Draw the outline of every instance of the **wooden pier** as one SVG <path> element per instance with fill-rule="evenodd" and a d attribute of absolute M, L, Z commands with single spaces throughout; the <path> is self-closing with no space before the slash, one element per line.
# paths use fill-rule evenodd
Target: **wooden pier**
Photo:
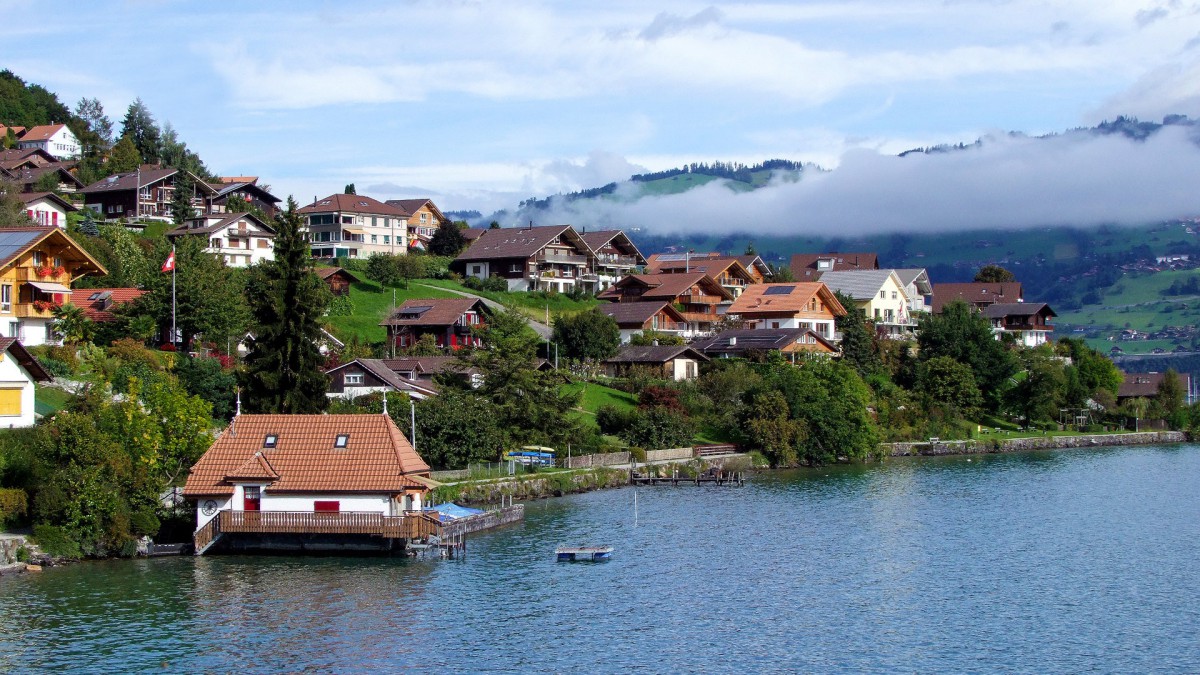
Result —
<path fill-rule="evenodd" d="M 702 485 L 735 486 L 739 487 L 744 485 L 744 474 L 740 472 L 699 475 L 693 477 L 674 475 L 667 477 L 652 475 L 641 475 L 637 473 L 631 473 L 630 484 L 635 485 L 668 485 L 672 486 L 687 485 Z"/>

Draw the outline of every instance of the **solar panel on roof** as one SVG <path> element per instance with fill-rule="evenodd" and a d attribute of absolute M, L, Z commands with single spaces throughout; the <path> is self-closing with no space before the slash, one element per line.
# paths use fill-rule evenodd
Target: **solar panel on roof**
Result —
<path fill-rule="evenodd" d="M 773 286 L 766 289 L 763 295 L 783 295 L 792 293 L 795 289 L 795 286 L 789 286 Z"/>
<path fill-rule="evenodd" d="M 0 231 L 0 260 L 6 260 L 10 257 L 18 252 L 43 233 L 42 231 Z"/>
<path fill-rule="evenodd" d="M 658 261 L 668 261 L 672 262 L 677 261 L 684 261 L 690 258 L 690 254 L 685 253 L 683 254 L 660 254 L 657 258 Z"/>

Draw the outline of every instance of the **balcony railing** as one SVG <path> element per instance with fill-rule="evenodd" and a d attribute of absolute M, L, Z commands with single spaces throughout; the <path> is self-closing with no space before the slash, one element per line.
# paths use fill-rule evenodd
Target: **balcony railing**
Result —
<path fill-rule="evenodd" d="M 544 252 L 536 256 L 535 260 L 540 263 L 570 264 L 573 265 L 586 265 L 588 261 L 586 256 Z"/>
<path fill-rule="evenodd" d="M 719 296 L 696 294 L 679 295 L 679 302 L 686 304 L 696 304 L 717 305 L 724 300 Z"/>
<path fill-rule="evenodd" d="M 639 264 L 637 259 L 633 256 L 613 255 L 606 255 L 602 254 L 597 256 L 597 264 L 600 265 L 620 267 L 633 267 Z"/>
<path fill-rule="evenodd" d="M 219 516 L 219 533 L 279 534 L 347 534 L 368 535 L 392 538 L 416 539 L 439 533 L 441 527 L 436 515 L 418 511 L 410 511 L 400 516 L 387 516 L 379 513 L 357 512 L 288 512 L 266 511 L 222 511 Z"/>

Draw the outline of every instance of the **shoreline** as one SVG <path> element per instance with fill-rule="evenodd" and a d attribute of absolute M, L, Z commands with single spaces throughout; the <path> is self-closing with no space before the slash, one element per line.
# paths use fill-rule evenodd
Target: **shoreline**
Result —
<path fill-rule="evenodd" d="M 944 456 L 1012 453 L 1043 450 L 1071 449 L 1133 445 L 1151 445 L 1171 443 L 1184 443 L 1190 441 L 1186 431 L 1154 431 L 1123 434 L 1108 434 L 1065 436 L 1035 436 L 988 440 L 936 441 L 893 443 L 879 445 L 885 450 L 884 457 Z"/>

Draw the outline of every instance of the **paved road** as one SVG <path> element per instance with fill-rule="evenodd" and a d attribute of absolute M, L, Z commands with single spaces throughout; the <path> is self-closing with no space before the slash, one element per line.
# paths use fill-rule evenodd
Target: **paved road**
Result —
<path fill-rule="evenodd" d="M 443 288 L 439 286 L 432 286 L 418 283 L 413 285 L 419 286 L 436 290 L 445 291 L 468 297 L 475 298 L 481 300 L 490 308 L 497 311 L 504 311 L 505 307 L 500 303 L 478 295 L 466 291 L 462 291 Z M 526 319 L 531 328 L 543 339 L 549 340 L 553 333 L 552 328 L 545 324 L 526 317 Z"/>

